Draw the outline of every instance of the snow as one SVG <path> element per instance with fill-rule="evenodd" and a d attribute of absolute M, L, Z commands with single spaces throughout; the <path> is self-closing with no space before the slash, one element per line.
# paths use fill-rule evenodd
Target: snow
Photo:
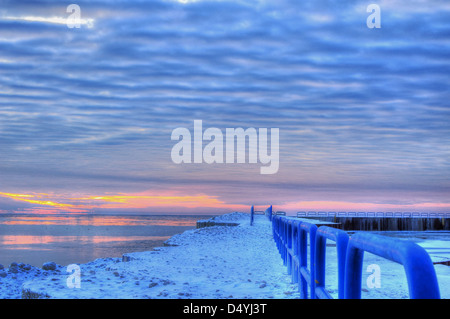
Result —
<path fill-rule="evenodd" d="M 0 298 L 22 298 L 20 297 L 70 299 L 77 298 L 140 299 L 144 298 L 167 299 L 224 299 L 228 298 L 245 299 L 290 299 L 299 298 L 298 285 L 292 283 L 272 237 L 271 225 L 265 215 L 255 215 L 254 226 L 250 225 L 249 214 L 233 213 L 213 218 L 214 221 L 238 223 L 238 226 L 215 226 L 189 230 L 170 238 L 164 247 L 159 247 L 151 251 L 125 254 L 123 259 L 117 258 L 101 258 L 85 264 L 80 264 L 81 278 L 80 288 L 69 288 L 68 279 L 71 274 L 65 267 L 57 266 L 55 270 L 45 270 L 21 264 L 0 271 Z M 370 288 L 366 282 L 370 277 L 370 273 L 363 274 L 362 291 L 362 298 L 408 298 L 407 284 L 402 266 L 365 253 L 363 271 L 371 264 L 379 264 L 381 271 L 380 288 Z M 336 247 L 331 242 L 327 246 L 327 262 L 326 287 L 332 296 L 337 297 L 336 271 L 335 267 Z M 450 267 L 443 265 L 435 265 L 442 298 L 450 299 Z M 430 243 L 435 247 L 441 245 L 448 250 L 448 242 L 434 240 Z M 426 240 L 422 240 L 420 244 L 429 246 Z"/>

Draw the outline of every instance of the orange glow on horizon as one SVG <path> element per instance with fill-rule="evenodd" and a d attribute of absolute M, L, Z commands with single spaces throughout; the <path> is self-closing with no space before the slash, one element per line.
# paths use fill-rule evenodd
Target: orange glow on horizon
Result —
<path fill-rule="evenodd" d="M 42 198 L 52 196 L 49 194 L 43 194 L 41 193 L 33 195 L 29 194 L 18 194 L 6 193 L 0 192 L 0 196 L 1 196 L 17 200 L 40 205 L 58 207 L 65 207 L 72 208 L 76 205 L 60 203 L 48 200 L 37 200 Z M 37 199 L 28 199 L 30 198 L 39 198 Z"/>
<path fill-rule="evenodd" d="M 88 212 L 97 209 L 135 209 L 158 208 L 176 207 L 185 208 L 203 208 L 240 209 L 248 209 L 248 205 L 238 205 L 228 204 L 214 196 L 202 194 L 192 195 L 181 195 L 174 193 L 166 192 L 161 193 L 147 192 L 135 194 L 122 194 L 104 195 L 100 196 L 96 195 L 91 195 L 76 197 L 60 195 L 42 194 L 16 194 L 0 192 L 0 196 L 16 200 L 47 207 L 49 207 L 45 209 L 37 207 L 24 209 L 33 211 L 47 213 L 50 209 L 50 212 Z"/>

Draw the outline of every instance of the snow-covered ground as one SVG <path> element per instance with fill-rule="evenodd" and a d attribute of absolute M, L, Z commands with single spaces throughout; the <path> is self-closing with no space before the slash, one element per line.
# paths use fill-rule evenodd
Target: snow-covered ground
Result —
<path fill-rule="evenodd" d="M 216 226 L 190 230 L 174 236 L 167 241 L 167 246 L 157 248 L 151 251 L 125 254 L 126 258 L 104 258 L 80 265 L 80 287 L 69 288 L 77 281 L 72 281 L 74 273 L 61 266 L 47 265 L 48 271 L 22 264 L 14 265 L 0 271 L 0 298 L 19 298 L 23 297 L 46 298 L 118 298 L 122 299 L 139 298 L 174 299 L 178 298 L 217 299 L 233 298 L 244 299 L 290 299 L 299 297 L 297 284 L 292 284 L 272 237 L 271 225 L 265 216 L 256 215 L 254 225 L 250 227 L 248 214 L 234 213 L 214 218 L 218 221 L 238 222 L 239 226 Z M 373 288 L 365 281 L 370 278 L 371 272 L 363 275 L 362 290 L 362 298 L 408 298 L 407 285 L 402 266 L 366 253 L 364 261 L 367 265 L 378 264 L 381 271 L 379 287 Z M 327 288 L 333 296 L 337 298 L 337 284 L 335 280 L 335 248 L 331 243 L 327 248 Z M 450 267 L 443 265 L 436 265 L 442 298 L 450 299 Z M 432 247 L 448 244 L 435 239 Z M 418 244 L 426 245 L 426 239 Z"/>

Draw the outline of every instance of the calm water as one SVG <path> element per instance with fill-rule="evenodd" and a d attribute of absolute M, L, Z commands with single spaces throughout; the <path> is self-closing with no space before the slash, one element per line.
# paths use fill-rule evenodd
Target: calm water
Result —
<path fill-rule="evenodd" d="M 199 216 L 161 215 L 103 215 L 81 214 L 60 214 L 42 215 L 20 214 L 0 214 L 0 264 L 8 267 L 12 261 L 27 263 L 40 268 L 44 262 L 53 261 L 61 265 L 67 265 L 73 263 L 86 263 L 97 258 L 112 257 L 121 257 L 123 253 L 150 250 L 155 247 L 162 246 L 163 242 L 173 235 L 196 227 L 196 220 L 212 217 L 203 215 Z"/>

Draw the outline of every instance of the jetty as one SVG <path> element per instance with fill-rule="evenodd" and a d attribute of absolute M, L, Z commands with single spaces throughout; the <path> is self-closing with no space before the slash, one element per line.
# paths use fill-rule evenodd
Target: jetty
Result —
<path fill-rule="evenodd" d="M 309 220 L 318 220 L 324 222 L 330 222 L 335 224 L 335 227 L 347 231 L 357 230 L 362 231 L 441 231 L 443 230 L 450 231 L 450 214 L 425 213 L 379 212 L 298 212 L 296 217 Z"/>

